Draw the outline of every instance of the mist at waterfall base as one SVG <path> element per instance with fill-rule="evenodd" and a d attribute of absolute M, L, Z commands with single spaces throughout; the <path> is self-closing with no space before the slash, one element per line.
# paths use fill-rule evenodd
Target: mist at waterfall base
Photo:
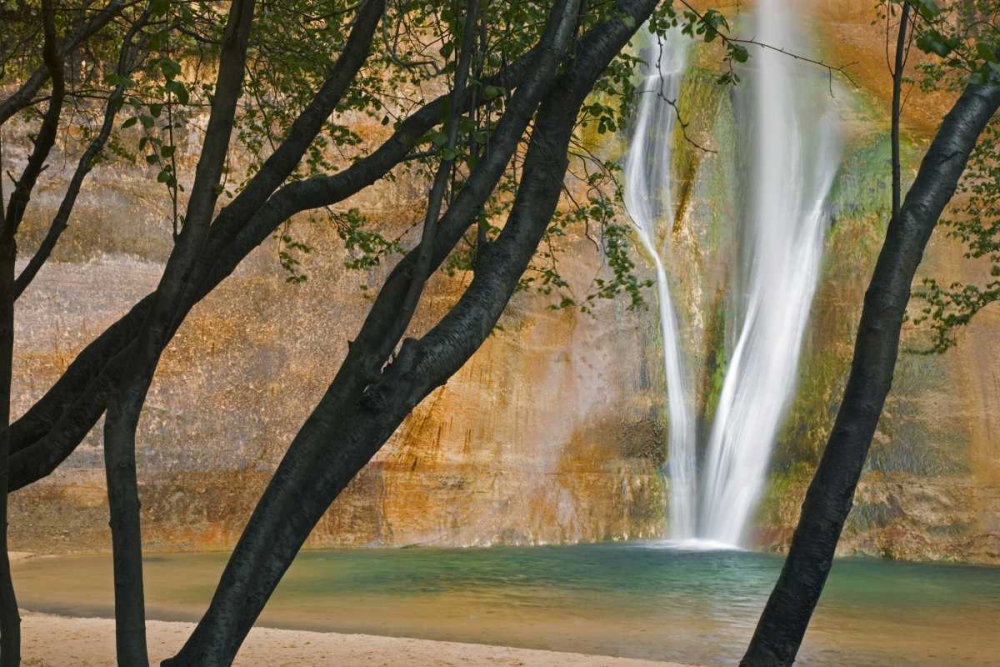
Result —
<path fill-rule="evenodd" d="M 735 91 L 742 183 L 745 217 L 741 222 L 738 275 L 734 278 L 735 344 L 731 351 L 700 471 L 696 463 L 698 446 L 690 378 L 684 369 L 683 345 L 667 272 L 675 212 L 672 199 L 671 166 L 679 96 L 691 40 L 675 30 L 664 40 L 645 48 L 634 130 L 624 168 L 626 206 L 643 249 L 654 265 L 663 344 L 669 436 L 667 472 L 670 482 L 669 532 L 671 540 L 689 549 L 741 545 L 765 485 L 771 451 L 796 384 L 799 355 L 818 278 L 828 217 L 824 206 L 840 162 L 836 122 L 823 95 L 803 95 L 802 83 L 816 78 L 804 65 L 774 49 L 753 48 L 750 65 Z M 753 22 L 755 39 L 779 49 L 803 53 L 805 44 L 795 35 L 794 16 L 786 0 L 761 0 Z"/>
<path fill-rule="evenodd" d="M 432 548 L 303 551 L 296 559 L 260 619 L 261 626 L 310 630 L 401 636 L 674 661 L 708 666 L 737 664 L 782 564 L 781 557 L 744 551 L 688 552 L 635 542 L 554 547 L 442 549 Z M 1000 666 L 1000 652 L 995 632 L 1000 616 L 1000 569 L 848 558 L 837 561 L 796 663 L 808 667 L 939 667 L 943 665 Z M 32 558 L 17 567 L 20 606 L 29 610 L 71 615 L 112 617 L 113 607 L 112 569 L 105 555 Z M 206 607 L 227 558 L 227 553 L 149 555 L 144 566 L 149 618 L 195 621 Z"/>

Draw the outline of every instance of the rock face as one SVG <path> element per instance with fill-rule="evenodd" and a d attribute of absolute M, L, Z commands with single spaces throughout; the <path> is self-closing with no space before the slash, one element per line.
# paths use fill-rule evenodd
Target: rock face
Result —
<path fill-rule="evenodd" d="M 497 331 L 460 373 L 426 400 L 336 503 L 312 535 L 313 545 L 447 545 L 530 544 L 657 537 L 664 531 L 663 434 L 658 349 L 649 345 L 656 323 L 613 302 L 599 303 L 592 314 L 550 308 L 554 297 L 521 292 L 512 302 Z M 314 249 L 302 260 L 307 282 L 291 286 L 279 264 L 277 242 L 272 239 L 250 256 L 235 274 L 191 313 L 162 360 L 140 427 L 139 459 L 145 536 L 150 549 L 204 549 L 228 547 L 235 541 L 280 456 L 331 380 L 386 271 L 359 272 L 344 268 L 350 257 L 331 225 L 300 219 L 290 233 Z M 146 180 L 123 181 L 115 168 L 102 165 L 88 181 L 88 197 L 55 262 L 46 267 L 18 305 L 16 413 L 22 412 L 53 382 L 81 348 L 156 285 L 170 242 L 166 212 L 145 195 Z M 14 496 L 11 523 L 17 548 L 42 551 L 106 548 L 109 542 L 99 426 L 54 475 Z M 404 233 L 420 215 L 424 185 L 402 178 L 379 186 L 347 205 L 361 208 L 386 237 Z M 605 260 L 583 233 L 562 238 L 563 275 L 585 295 Z M 425 331 L 461 293 L 470 275 L 435 276 L 412 332 Z M 42 198 L 27 229 L 40 229 L 58 204 L 59 184 L 69 175 L 52 170 L 52 198 Z M 145 242 L 121 247 L 129 232 Z"/>
<path fill-rule="evenodd" d="M 311 537 L 312 545 L 458 545 L 529 544 L 661 537 L 666 534 L 664 385 L 655 309 L 627 311 L 622 303 L 601 302 L 591 314 L 549 308 L 554 297 L 520 292 L 514 298 L 494 335 L 453 379 L 423 402 L 326 515 Z M 278 262 L 278 241 L 268 241 L 190 315 L 163 359 L 141 423 L 140 458 L 144 528 L 148 549 L 224 549 L 234 543 L 282 452 L 331 380 L 386 268 L 363 272 L 343 268 L 349 254 L 328 223 L 296 220 L 291 233 L 315 249 L 302 260 L 308 282 L 289 286 Z M 983 312 L 945 356 L 903 355 L 841 551 L 908 559 L 944 559 L 1000 563 L 1000 382 L 995 371 L 1000 314 Z M 833 195 L 834 221 L 800 372 L 800 387 L 775 451 L 770 488 L 757 518 L 756 539 L 763 547 L 781 551 L 792 534 L 801 499 L 837 408 L 848 368 L 862 296 L 882 237 L 888 203 L 888 147 L 883 85 L 872 63 L 885 56 L 864 7 L 839 10 L 819 3 L 824 21 L 815 24 L 832 57 L 853 43 L 862 57 L 862 90 L 836 90 L 845 124 L 845 161 Z M 112 162 L 96 168 L 57 257 L 19 302 L 15 376 L 18 415 L 55 380 L 80 349 L 156 284 L 171 242 L 164 203 L 148 191 L 149 174 L 126 180 Z M 676 155 L 679 213 L 667 232 L 675 236 L 674 276 L 699 414 L 710 418 L 731 344 L 733 260 L 739 235 L 733 112 L 728 93 L 712 84 L 711 53 L 695 60 L 679 101 L 693 137 L 717 152 L 683 149 Z M 106 549 L 109 545 L 99 427 L 56 473 L 12 498 L 11 527 L 14 548 L 32 551 Z M 346 205 L 361 209 L 388 237 L 404 233 L 420 215 L 425 184 L 403 178 L 380 185 Z M 593 243 L 579 230 L 560 241 L 560 268 L 578 295 L 586 294 L 594 277 L 607 270 Z M 982 269 L 962 259 L 962 250 L 939 233 L 922 271 L 927 275 L 973 278 Z M 452 303 L 468 280 L 467 274 L 437 275 L 412 330 L 422 332 Z M 54 165 L 45 175 L 51 188 L 33 201 L 26 253 L 55 208 L 68 172 Z M 908 161 L 914 168 L 927 142 L 921 119 L 915 115 L 909 128 Z M 6 159 L 22 159 L 7 141 Z"/>

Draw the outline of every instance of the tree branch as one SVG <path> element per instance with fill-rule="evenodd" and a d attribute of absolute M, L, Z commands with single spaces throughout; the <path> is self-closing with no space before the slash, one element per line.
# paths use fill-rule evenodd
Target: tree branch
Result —
<path fill-rule="evenodd" d="M 24 170 L 15 183 L 4 219 L 2 234 L 14 238 L 24 215 L 34 187 L 55 142 L 65 94 L 65 83 L 62 62 L 57 52 L 55 25 L 51 0 L 43 0 L 42 6 L 45 41 L 43 49 L 43 58 L 52 79 L 52 92 L 47 109 Z"/>
<path fill-rule="evenodd" d="M 123 363 L 119 356 L 133 341 L 153 302 L 149 294 L 82 351 L 48 392 L 12 425 L 11 490 L 21 488 L 51 473 L 73 450 L 86 435 L 103 413 L 107 392 Z M 338 174 L 295 181 L 282 187 L 248 220 L 235 215 L 226 215 L 232 204 L 221 212 L 210 230 L 207 248 L 202 258 L 208 267 L 196 290 L 188 295 L 187 307 L 193 306 L 232 273 L 245 256 L 263 242 L 288 218 L 300 212 L 340 202 L 376 182 L 409 156 L 416 141 L 441 121 L 448 97 L 442 96 L 422 107 L 402 122 L 394 134 L 375 151 Z M 512 65 L 486 80 L 487 85 L 502 81 L 516 89 L 533 70 L 539 56 L 536 49 Z"/>
<path fill-rule="evenodd" d="M 900 125 L 902 82 L 904 77 L 908 20 L 910 12 L 910 6 L 908 1 L 904 0 L 902 10 L 898 32 L 895 57 L 895 66 L 892 72 L 893 81 L 891 115 L 891 151 L 892 173 L 892 218 L 898 217 L 900 209 L 902 192 L 900 153 Z"/>
<path fill-rule="evenodd" d="M 35 95 L 54 73 L 53 61 L 46 59 L 40 67 L 13 93 L 0 103 L 0 125 L 2 125 L 14 115 L 33 103 Z M 128 5 L 122 0 L 113 0 L 109 4 L 76 32 L 56 47 L 56 59 L 61 63 L 54 68 L 62 70 L 61 62 L 83 42 L 99 31 L 120 13 Z"/>
<path fill-rule="evenodd" d="M 58 210 L 51 223 L 46 236 L 35 253 L 15 281 L 14 290 L 15 299 L 19 298 L 34 279 L 40 269 L 49 258 L 61 235 L 68 226 L 69 219 L 85 178 L 90 173 L 94 161 L 103 149 L 113 130 L 114 122 L 123 100 L 126 87 L 124 83 L 119 83 L 108 98 L 101 128 L 81 157 Z M 152 6 L 148 5 L 145 10 L 130 28 L 123 41 L 116 72 L 120 79 L 126 78 L 136 65 L 137 54 L 130 53 L 132 42 L 138 32 L 144 27 L 150 16 Z"/>

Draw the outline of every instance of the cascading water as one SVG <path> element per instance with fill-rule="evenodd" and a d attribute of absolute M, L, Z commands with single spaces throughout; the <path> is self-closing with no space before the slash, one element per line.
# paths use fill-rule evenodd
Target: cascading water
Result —
<path fill-rule="evenodd" d="M 678 336 L 678 325 L 664 263 L 670 240 L 669 232 L 661 245 L 658 230 L 660 221 L 666 221 L 669 231 L 674 214 L 670 178 L 673 133 L 676 123 L 676 112 L 672 105 L 677 100 L 686 63 L 688 39 L 676 30 L 647 50 L 642 81 L 638 88 L 638 112 L 631 144 L 624 168 L 626 207 L 636 228 L 638 237 L 654 264 L 663 348 L 664 369 L 667 383 L 669 428 L 668 471 L 670 479 L 670 534 L 675 539 L 688 539 L 694 535 L 696 524 L 696 497 L 695 428 L 691 405 L 686 396 L 683 365 Z"/>
<path fill-rule="evenodd" d="M 739 333 L 724 380 L 705 458 L 700 535 L 710 540 L 739 545 L 764 488 L 771 451 L 796 384 L 798 359 L 821 264 L 824 235 L 828 220 L 824 205 L 840 162 L 835 124 L 824 105 L 829 97 L 800 84 L 816 73 L 788 56 L 771 49 L 757 48 L 752 55 L 750 116 L 742 125 L 751 128 L 752 163 L 749 198 L 752 203 L 742 251 L 746 280 Z M 754 36 L 763 44 L 796 51 L 792 21 L 796 15 L 788 0 L 759 0 Z"/>
<path fill-rule="evenodd" d="M 670 536 L 689 545 L 738 546 L 762 493 L 773 444 L 795 387 L 799 354 L 818 277 L 827 220 L 825 202 L 838 167 L 838 148 L 834 120 L 825 107 L 827 98 L 799 85 L 815 73 L 776 49 L 798 50 L 791 22 L 795 15 L 788 0 L 760 0 L 756 15 L 755 39 L 774 48 L 757 48 L 738 95 L 750 103 L 742 105 L 741 127 L 747 129 L 749 209 L 740 253 L 743 269 L 736 342 L 723 384 L 707 446 L 700 497 L 697 477 L 695 420 L 686 394 L 683 358 L 665 263 L 670 235 L 660 242 L 659 223 L 673 220 L 670 171 L 677 99 L 684 71 L 689 40 L 676 31 L 646 54 L 634 133 L 625 166 L 625 202 L 640 241 L 654 263 L 667 385 L 669 426 Z"/>

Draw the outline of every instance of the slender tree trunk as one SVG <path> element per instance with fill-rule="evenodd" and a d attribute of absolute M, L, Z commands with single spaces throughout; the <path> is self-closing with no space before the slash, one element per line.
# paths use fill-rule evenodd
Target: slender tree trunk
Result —
<path fill-rule="evenodd" d="M 893 85 L 891 119 L 892 204 L 892 218 L 898 217 L 900 211 L 902 192 L 900 146 L 900 124 L 902 89 L 902 82 L 904 75 L 907 45 L 907 34 L 910 6 L 908 2 L 903 1 L 895 55 L 895 64 L 893 72 Z"/>
<path fill-rule="evenodd" d="M 10 437 L 10 414 L 14 333 L 14 277 L 16 253 L 16 245 L 13 238 L 4 233 L 0 239 L 0 667 L 18 667 L 20 659 L 20 619 L 11 574 L 8 550 L 8 468 Z M 2 194 L 0 196 L 0 214 L 3 208 Z"/>
<path fill-rule="evenodd" d="M 140 509 L 135 456 L 135 436 L 139 415 L 135 402 L 129 401 L 123 407 L 116 392 L 109 401 L 104 434 L 104 453 L 111 528 L 114 583 L 116 650 L 118 665 L 132 667 L 143 667 L 149 664 L 146 638 Z"/>
<path fill-rule="evenodd" d="M 184 303 L 184 294 L 190 283 L 198 284 L 200 261 L 219 192 L 218 186 L 229 147 L 238 99 L 242 90 L 249 36 L 256 0 L 234 0 L 231 5 L 222 44 L 218 73 L 211 110 L 182 229 L 157 287 L 149 313 L 129 354 L 124 359 L 125 366 L 117 386 L 109 397 L 104 431 L 105 459 L 112 535 L 115 581 L 115 608 L 118 662 L 122 665 L 145 667 L 148 663 L 145 628 L 140 509 L 136 468 L 136 433 L 141 412 L 161 355 L 176 328 L 175 323 Z"/>
<path fill-rule="evenodd" d="M 857 336 L 850 376 L 833 429 L 802 506 L 800 519 L 777 584 L 770 596 L 741 665 L 745 667 L 786 667 L 793 663 L 833 563 L 834 554 L 890 387 L 898 354 L 900 334 L 914 276 L 935 225 L 954 192 L 978 138 L 1000 104 L 1000 86 L 968 86 L 943 121 L 897 216 L 891 220 L 866 296 Z"/>
<path fill-rule="evenodd" d="M 10 469 L 11 435 L 10 412 L 13 368 L 15 280 L 14 276 L 17 253 L 16 235 L 36 183 L 55 141 L 65 93 L 65 83 L 62 61 L 58 53 L 55 12 L 52 0 L 41 0 L 42 28 L 44 34 L 43 59 L 52 87 L 47 109 L 40 125 L 25 167 L 16 180 L 6 210 L 3 201 L 3 188 L 0 184 L 0 667 L 16 667 L 20 661 L 20 620 L 11 575 L 8 548 L 8 494 L 10 486 Z M 0 117 L 1 126 L 7 117 Z"/>

